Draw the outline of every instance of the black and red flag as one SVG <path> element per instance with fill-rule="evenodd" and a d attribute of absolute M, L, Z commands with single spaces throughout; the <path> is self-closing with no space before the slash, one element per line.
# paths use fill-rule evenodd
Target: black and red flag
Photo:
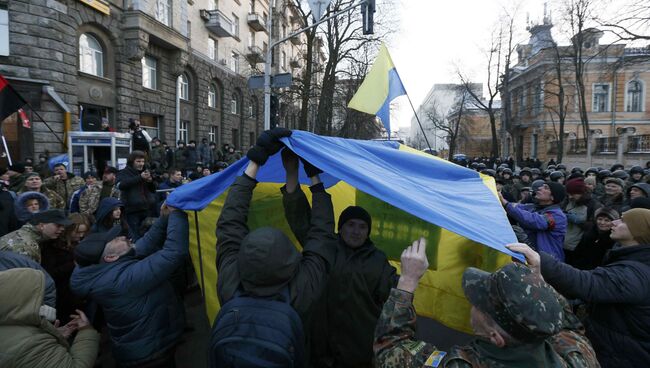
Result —
<path fill-rule="evenodd" d="M 18 94 L 4 77 L 0 74 L 0 122 L 2 122 L 5 118 L 14 113 L 24 106 L 27 102 Z"/>

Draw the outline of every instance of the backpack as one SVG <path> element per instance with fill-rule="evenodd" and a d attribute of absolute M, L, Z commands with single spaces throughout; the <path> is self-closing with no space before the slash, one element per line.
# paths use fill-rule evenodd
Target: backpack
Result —
<path fill-rule="evenodd" d="M 249 296 L 238 290 L 232 299 L 223 305 L 216 318 L 212 330 L 209 353 L 209 367 L 227 368 L 245 368 L 262 367 L 266 368 L 281 367 L 288 367 L 302 368 L 304 364 L 304 336 L 302 323 L 300 317 L 290 304 L 289 288 L 287 285 L 279 295 L 265 298 Z"/>

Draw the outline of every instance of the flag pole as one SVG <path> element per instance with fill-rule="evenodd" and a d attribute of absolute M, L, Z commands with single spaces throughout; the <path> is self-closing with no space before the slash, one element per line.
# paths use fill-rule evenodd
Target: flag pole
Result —
<path fill-rule="evenodd" d="M 414 113 L 414 115 L 423 134 L 426 144 L 430 151 L 430 153 L 433 153 L 434 152 L 431 147 L 422 125 L 416 111 L 412 102 L 409 95 L 407 93 L 406 95 L 409 101 L 411 107 Z"/>
<path fill-rule="evenodd" d="M 59 138 L 59 137 L 49 125 L 38 113 L 28 101 L 26 104 L 31 110 L 41 121 L 50 131 L 57 139 L 61 144 L 65 146 L 65 144 L 61 138 Z"/>

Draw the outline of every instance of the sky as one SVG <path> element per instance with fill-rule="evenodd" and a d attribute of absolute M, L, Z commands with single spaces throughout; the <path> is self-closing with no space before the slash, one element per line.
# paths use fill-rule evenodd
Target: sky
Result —
<path fill-rule="evenodd" d="M 433 85 L 437 83 L 459 83 L 455 71 L 457 65 L 475 81 L 482 82 L 485 77 L 486 59 L 483 48 L 489 45 L 489 36 L 504 8 L 510 7 L 506 1 L 490 0 L 400 0 L 396 7 L 400 20 L 400 29 L 387 44 L 396 68 L 416 110 Z M 407 97 L 396 98 L 391 122 L 391 126 L 409 126 L 413 113 Z M 530 12 L 531 20 L 542 17 L 544 1 L 539 0 L 523 1 L 519 25 L 525 28 L 526 11 Z M 527 41 L 527 37 L 520 41 Z"/>

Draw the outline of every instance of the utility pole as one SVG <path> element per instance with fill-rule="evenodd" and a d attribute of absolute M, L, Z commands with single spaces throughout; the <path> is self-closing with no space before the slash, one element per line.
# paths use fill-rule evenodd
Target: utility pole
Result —
<path fill-rule="evenodd" d="M 276 41 L 273 41 L 273 15 L 276 0 L 270 0 L 270 9 L 267 23 L 269 30 L 269 46 L 266 54 L 264 82 L 264 130 L 270 129 L 271 107 L 271 65 L 273 52 L 273 48 L 295 36 L 296 36 L 329 20 L 337 17 L 348 12 L 357 7 L 370 3 L 372 4 L 372 12 L 375 12 L 374 1 L 372 0 L 362 0 L 358 3 L 350 6 L 328 17 L 321 19 L 315 19 L 315 22 L 311 25 L 296 31 L 285 37 Z M 364 31 L 368 29 L 372 32 L 372 24 L 364 24 Z M 372 23 L 372 17 L 370 21 Z"/>

